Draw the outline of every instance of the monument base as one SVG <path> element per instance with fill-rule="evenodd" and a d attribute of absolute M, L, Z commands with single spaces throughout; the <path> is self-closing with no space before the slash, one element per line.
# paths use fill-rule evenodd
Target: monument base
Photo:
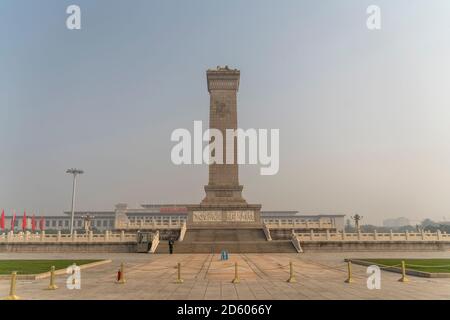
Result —
<path fill-rule="evenodd" d="M 188 206 L 187 228 L 230 228 L 234 229 L 245 228 L 261 228 L 262 224 L 260 216 L 261 205 L 251 204 L 231 204 L 204 204 Z"/>
<path fill-rule="evenodd" d="M 297 252 L 291 240 L 284 240 L 268 241 L 267 235 L 264 230 L 260 215 L 261 205 L 251 204 L 230 203 L 222 204 L 207 204 L 203 203 L 198 205 L 193 205 L 187 206 L 188 212 L 188 217 L 183 239 L 175 242 L 174 247 L 174 253 L 220 253 L 224 251 L 231 253 L 295 253 Z M 169 249 L 167 242 L 161 242 L 155 253 L 167 253 Z"/>

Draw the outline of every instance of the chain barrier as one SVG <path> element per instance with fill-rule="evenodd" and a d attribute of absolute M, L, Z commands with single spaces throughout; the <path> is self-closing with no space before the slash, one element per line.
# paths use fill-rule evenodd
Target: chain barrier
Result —
<path fill-rule="evenodd" d="M 377 265 L 380 269 L 384 269 L 397 268 L 401 267 L 401 264 L 397 264 L 395 265 L 390 266 L 384 265 Z"/>
<path fill-rule="evenodd" d="M 262 269 L 262 271 L 271 271 L 278 270 L 287 271 L 289 270 L 285 270 L 283 269 L 288 268 L 290 267 L 289 263 L 288 265 L 285 265 L 273 268 L 267 269 Z M 295 267 L 297 267 L 297 265 L 292 265 Z"/>
<path fill-rule="evenodd" d="M 239 272 L 248 271 L 255 272 L 251 266 L 241 266 L 236 262 L 224 264 L 216 268 L 206 267 L 202 264 L 200 267 L 184 266 L 180 262 L 173 266 L 156 266 L 148 269 L 144 268 L 140 265 L 136 265 L 128 269 L 128 271 L 149 272 L 165 271 L 170 270 L 177 274 L 176 283 L 183 283 L 181 270 L 186 273 L 199 272 L 206 270 L 206 274 L 215 274 L 220 273 L 226 270 L 229 271 L 234 269 L 234 278 L 232 282 L 236 284 L 240 282 Z M 403 259 L 401 263 L 393 265 L 384 265 L 373 262 L 373 265 L 377 265 L 381 270 L 398 269 L 402 272 L 402 277 L 397 281 L 404 282 L 408 282 L 406 275 L 407 267 L 418 268 L 450 268 L 450 265 L 423 265 L 406 263 Z M 265 269 L 258 267 L 262 272 L 279 271 L 291 273 L 287 282 L 296 282 L 295 274 L 300 276 L 301 272 L 295 271 L 295 267 L 300 269 L 305 266 L 291 263 L 279 266 Z M 352 260 L 348 259 L 337 265 L 332 266 L 319 264 L 326 268 L 341 271 L 346 264 L 348 277 L 345 281 L 347 283 L 353 283 Z M 11 278 L 10 293 L 7 299 L 20 299 L 15 293 L 17 273 L 12 273 Z M 121 262 L 117 283 L 126 283 L 125 277 L 124 264 Z M 48 289 L 53 290 L 57 289 L 55 282 L 55 271 L 53 266 L 51 270 L 50 284 Z M 361 274 L 355 277 L 360 278 Z M 302 275 L 306 276 L 305 271 Z M 313 263 L 317 265 L 319 263 Z M 370 261 L 365 261 L 371 263 Z"/>
<path fill-rule="evenodd" d="M 408 266 L 422 268 L 450 268 L 450 265 L 445 265 L 433 266 L 427 265 L 429 266 L 425 265 L 417 265 L 406 263 L 406 266 Z"/>

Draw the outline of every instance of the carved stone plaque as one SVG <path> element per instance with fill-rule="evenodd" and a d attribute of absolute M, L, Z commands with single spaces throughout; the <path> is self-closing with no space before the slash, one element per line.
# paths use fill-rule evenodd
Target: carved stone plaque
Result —
<path fill-rule="evenodd" d="M 222 211 L 194 211 L 193 214 L 193 222 L 221 222 L 222 220 Z"/>
<path fill-rule="evenodd" d="M 254 211 L 248 210 L 244 210 L 246 211 L 227 211 L 226 214 L 226 221 L 239 222 L 254 222 L 255 220 L 255 216 Z"/>
<path fill-rule="evenodd" d="M 216 197 L 232 197 L 233 195 L 234 194 L 230 191 L 216 191 L 215 194 Z"/>

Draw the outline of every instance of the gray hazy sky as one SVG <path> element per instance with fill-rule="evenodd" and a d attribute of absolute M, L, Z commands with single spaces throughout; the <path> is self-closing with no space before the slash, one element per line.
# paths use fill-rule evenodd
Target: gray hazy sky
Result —
<path fill-rule="evenodd" d="M 111 209 L 116 202 L 127 202 L 131 207 L 143 203 L 198 203 L 204 196 L 203 185 L 207 183 L 207 166 L 174 166 L 170 160 L 170 133 L 177 128 L 192 128 L 194 119 L 207 121 L 209 105 L 205 69 L 219 65 L 228 65 L 242 70 L 238 110 L 240 128 L 280 128 L 280 172 L 274 176 L 259 176 L 259 166 L 242 166 L 240 179 L 248 202 L 262 203 L 265 210 L 295 209 L 305 213 L 325 213 L 362 214 L 367 222 L 380 223 L 386 217 L 406 216 L 415 221 L 427 217 L 450 220 L 450 1 L 440 1 L 366 1 L 360 0 L 330 1 L 195 0 L 185 1 L 1 0 L 0 5 L 0 208 L 44 214 L 59 214 L 70 207 L 71 179 L 64 171 L 70 167 L 80 167 L 86 171 L 79 181 L 78 208 L 89 210 Z M 77 3 L 82 9 L 82 31 L 70 31 L 65 28 L 66 6 Z M 370 32 L 366 27 L 366 7 L 371 4 L 380 5 L 382 12 L 382 30 Z"/>

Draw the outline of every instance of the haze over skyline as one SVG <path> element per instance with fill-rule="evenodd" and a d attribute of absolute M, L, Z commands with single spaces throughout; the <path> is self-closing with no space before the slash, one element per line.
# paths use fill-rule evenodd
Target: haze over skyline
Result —
<path fill-rule="evenodd" d="M 199 203 L 203 197 L 208 171 L 207 165 L 175 166 L 170 161 L 172 131 L 178 128 L 192 129 L 194 120 L 208 121 L 209 98 L 206 86 L 206 70 L 222 64 L 242 70 L 238 100 L 238 121 L 241 128 L 280 128 L 280 170 L 276 176 L 260 176 L 260 166 L 242 165 L 239 172 L 244 196 L 249 202 L 263 204 L 263 210 L 295 210 L 307 214 L 361 214 L 365 223 L 381 224 L 384 218 L 405 216 L 417 224 L 420 219 L 450 220 L 450 91 L 447 86 L 450 81 L 450 1 L 301 1 L 297 0 L 166 1 L 43 1 L 3 0 L 0 5 L 0 206 L 10 215 L 12 211 L 57 215 L 70 208 L 72 180 L 64 171 L 72 166 L 86 170 L 79 180 L 77 210 L 111 210 L 116 203 L 125 202 L 134 207 L 144 203 Z M 66 7 L 72 4 L 80 5 L 82 12 L 82 30 L 70 31 L 65 27 Z M 381 7 L 382 30 L 371 31 L 366 28 L 366 8 L 373 3 Z"/>

